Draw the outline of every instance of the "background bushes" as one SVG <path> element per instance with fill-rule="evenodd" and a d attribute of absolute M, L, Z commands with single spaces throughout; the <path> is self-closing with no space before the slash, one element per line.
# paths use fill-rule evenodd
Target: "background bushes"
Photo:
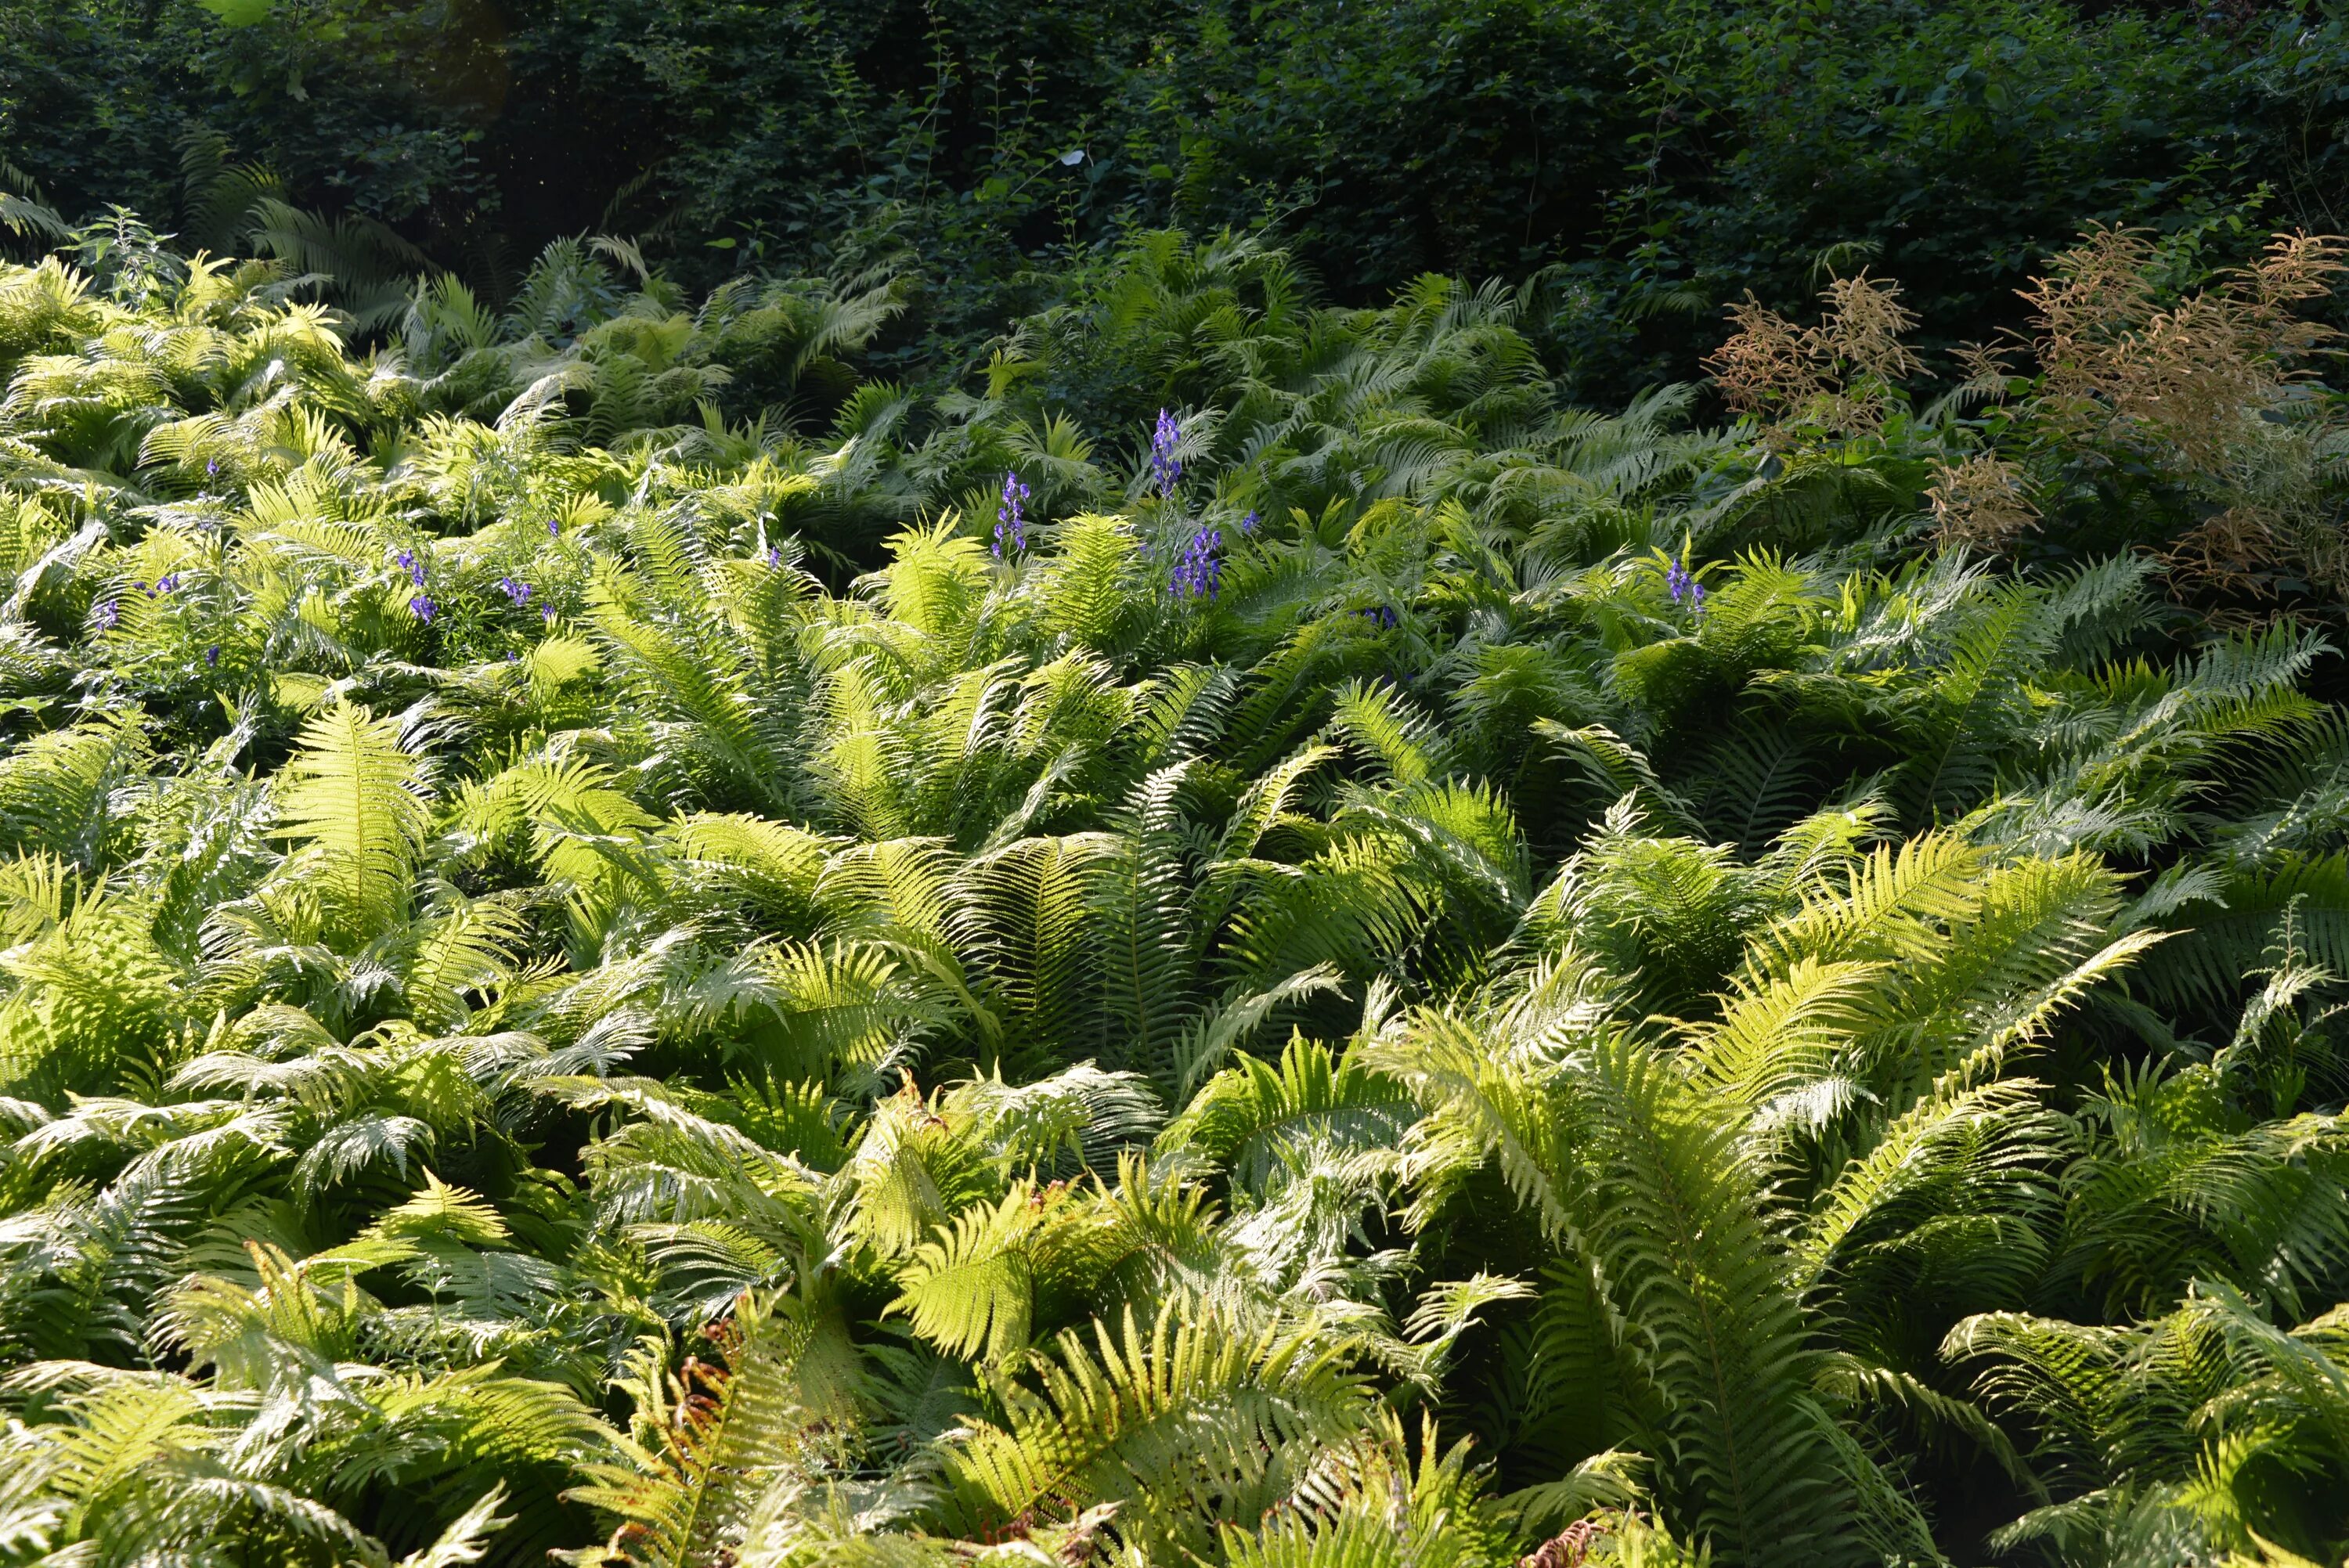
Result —
<path fill-rule="evenodd" d="M 2245 212 L 2271 226 L 2335 227 L 2349 49 L 2341 15 L 2302 7 L 2087 7 L 2048 0 L 1971 5 L 1396 0 L 1394 4 L 1100 0 L 1041 6 L 983 0 L 851 5 L 840 0 L 23 0 L 0 19 L 0 144 L 69 216 L 114 201 L 159 216 L 186 208 L 181 139 L 201 125 L 282 181 L 294 201 L 380 218 L 495 300 L 550 236 L 606 230 L 638 236 L 673 274 L 704 284 L 743 269 L 792 272 L 909 251 L 921 285 L 896 346 L 908 369 L 957 368 L 1004 323 L 1067 296 L 1072 271 L 1134 227 L 1274 228 L 1339 303 L 1377 303 L 1423 272 L 1539 280 L 1531 331 L 1552 367 L 1593 399 L 1690 372 L 1722 305 L 1749 291 L 1783 308 L 1814 290 L 1824 262 L 1901 276 L 1929 349 L 2008 325 L 2032 266 L 2091 223 L 2133 222 L 2178 232 Z"/>

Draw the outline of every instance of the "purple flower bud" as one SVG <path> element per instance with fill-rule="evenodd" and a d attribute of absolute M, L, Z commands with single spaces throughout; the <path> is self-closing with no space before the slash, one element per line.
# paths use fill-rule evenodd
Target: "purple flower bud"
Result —
<path fill-rule="evenodd" d="M 207 665 L 214 667 L 218 666 L 220 656 L 220 648 L 216 645 L 207 647 L 204 657 Z"/>
<path fill-rule="evenodd" d="M 409 605 L 412 614 L 420 621 L 429 624 L 436 618 L 438 607 L 433 600 L 427 595 L 419 594 L 409 599 Z"/>
<path fill-rule="evenodd" d="M 95 607 L 93 618 L 98 628 L 102 631 L 112 630 L 119 624 L 119 607 L 117 601 L 109 599 L 100 603 Z"/>
<path fill-rule="evenodd" d="M 1259 513 L 1251 509 L 1240 521 L 1238 525 L 1241 534 L 1251 537 L 1260 524 Z"/>
<path fill-rule="evenodd" d="M 546 522 L 547 531 L 551 538 L 559 539 L 561 534 L 561 525 L 559 520 L 554 518 L 549 518 Z"/>

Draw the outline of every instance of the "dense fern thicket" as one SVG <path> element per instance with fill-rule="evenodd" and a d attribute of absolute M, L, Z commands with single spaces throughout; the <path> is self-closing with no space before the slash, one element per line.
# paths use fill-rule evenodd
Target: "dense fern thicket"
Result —
<path fill-rule="evenodd" d="M 1783 310 L 1809 295 L 1821 254 L 1901 276 L 1929 340 L 1951 343 L 2014 324 L 2013 289 L 2090 222 L 2144 222 L 2181 233 L 2249 209 L 2266 225 L 2338 232 L 2349 121 L 2349 18 L 2315 0 L 14 0 L 0 10 L 0 150 L 74 218 L 123 201 L 194 245 L 231 250 L 204 166 L 250 167 L 295 205 L 388 225 L 502 309 L 534 252 L 553 235 L 623 228 L 673 274 L 704 289 L 742 266 L 812 271 L 887 249 L 916 257 L 914 310 L 891 335 L 900 367 L 947 370 L 1007 320 L 1054 303 L 1136 227 L 1270 227 L 1342 302 L 1373 304 L 1424 272 L 1545 279 L 1521 325 L 1586 400 L 1611 406 L 1652 382 L 1692 377 L 1719 308 L 1749 290 Z"/>
<path fill-rule="evenodd" d="M 1140 235 L 1077 303 L 1024 321 L 965 386 L 917 397 L 856 367 L 903 302 L 893 277 L 743 279 L 693 296 L 617 241 L 553 246 L 498 310 L 446 277 L 393 294 L 167 249 L 125 217 L 0 278 L 0 1557 L 30 1564 L 358 1563 L 1388 1565 L 2341 1563 L 2349 1536 L 2349 1165 L 2339 999 L 2349 967 L 2349 718 L 2326 696 L 2344 598 L 2340 402 L 2311 375 L 2340 247 L 2286 236 L 2245 273 L 2197 275 L 2191 247 L 2096 231 L 2032 287 L 2009 350 L 1927 366 L 1897 289 L 1855 273 L 1799 321 L 1749 303 L 1717 335 L 1712 375 L 1736 423 L 1702 428 L 1685 388 L 1603 416 L 1567 406 L 1522 327 L 1528 294 L 1423 279 L 1378 310 L 1320 307 L 1279 251 Z"/>

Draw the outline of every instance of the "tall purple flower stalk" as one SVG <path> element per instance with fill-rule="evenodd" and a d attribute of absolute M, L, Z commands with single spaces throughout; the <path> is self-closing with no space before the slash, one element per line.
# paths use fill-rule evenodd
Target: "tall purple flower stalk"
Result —
<path fill-rule="evenodd" d="M 1182 465 L 1175 452 L 1181 434 L 1179 424 L 1167 409 L 1161 407 L 1154 434 L 1150 459 L 1154 473 L 1162 494 L 1171 494 L 1182 473 Z"/>
<path fill-rule="evenodd" d="M 991 552 L 999 560 L 1022 552 L 1026 547 L 1023 503 L 1031 494 L 1030 487 L 1020 480 L 1015 471 L 1006 471 Z"/>
<path fill-rule="evenodd" d="M 1219 553 L 1224 540 L 1220 529 L 1203 526 L 1193 534 L 1174 565 L 1170 581 L 1170 591 L 1175 598 L 1216 598 L 1219 593 L 1222 563 Z"/>

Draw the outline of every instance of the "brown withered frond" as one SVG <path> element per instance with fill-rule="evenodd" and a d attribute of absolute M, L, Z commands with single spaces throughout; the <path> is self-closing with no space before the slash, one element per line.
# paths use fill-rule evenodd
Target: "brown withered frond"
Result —
<path fill-rule="evenodd" d="M 1586 1519 L 1571 1524 L 1560 1534 L 1543 1542 L 1532 1553 L 1519 1559 L 1516 1568 L 1578 1568 L 1587 1561 L 1589 1552 L 1606 1532 L 1604 1522 L 1594 1519 Z"/>

